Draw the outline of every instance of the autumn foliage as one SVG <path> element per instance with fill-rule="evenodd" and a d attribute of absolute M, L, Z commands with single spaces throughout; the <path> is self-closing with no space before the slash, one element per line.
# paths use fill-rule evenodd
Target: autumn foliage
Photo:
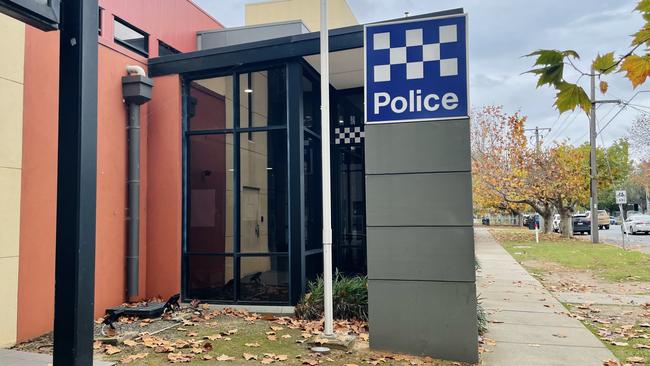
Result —
<path fill-rule="evenodd" d="M 528 71 L 538 77 L 537 87 L 548 85 L 556 89 L 555 107 L 562 113 L 579 107 L 586 113 L 590 112 L 592 105 L 591 101 L 584 89 L 576 82 L 571 82 L 565 79 L 565 70 L 567 66 L 573 68 L 580 74 L 590 76 L 595 75 L 599 80 L 599 86 L 601 93 L 605 94 L 608 89 L 608 83 L 604 80 L 604 76 L 616 72 L 624 73 L 634 88 L 644 83 L 650 75 L 650 55 L 648 51 L 650 44 L 650 0 L 640 0 L 634 10 L 640 13 L 645 22 L 644 26 L 632 36 L 629 50 L 625 54 L 617 56 L 612 52 L 597 55 L 591 63 L 591 71 L 580 70 L 574 61 L 581 59 L 579 55 L 575 50 L 566 50 L 540 49 L 525 56 L 530 57 L 535 57 L 534 68 Z"/>

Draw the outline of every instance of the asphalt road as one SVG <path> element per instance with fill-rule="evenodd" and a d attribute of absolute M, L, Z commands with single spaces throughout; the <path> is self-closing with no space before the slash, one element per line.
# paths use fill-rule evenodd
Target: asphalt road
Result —
<path fill-rule="evenodd" d="M 627 235 L 625 238 L 625 244 L 627 248 L 637 248 L 645 252 L 650 253 L 650 235 L 639 234 L 637 235 Z M 621 246 L 623 245 L 622 232 L 620 225 L 612 225 L 609 230 L 600 230 L 599 232 L 600 240 L 603 242 L 614 244 Z"/>

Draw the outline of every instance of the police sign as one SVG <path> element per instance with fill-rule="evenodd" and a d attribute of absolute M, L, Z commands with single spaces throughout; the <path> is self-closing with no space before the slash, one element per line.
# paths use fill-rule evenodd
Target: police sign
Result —
<path fill-rule="evenodd" d="M 365 25 L 365 103 L 366 123 L 406 122 L 424 120 L 467 118 L 469 105 L 468 90 L 466 14 L 443 17 L 408 20 L 370 25 Z"/>

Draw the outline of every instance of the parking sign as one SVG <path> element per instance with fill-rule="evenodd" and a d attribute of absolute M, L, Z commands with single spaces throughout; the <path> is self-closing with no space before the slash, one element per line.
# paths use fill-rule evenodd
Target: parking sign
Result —
<path fill-rule="evenodd" d="M 616 198 L 616 203 L 619 204 L 627 204 L 626 193 L 626 191 L 622 190 L 618 190 L 615 192 Z"/>
<path fill-rule="evenodd" d="M 385 123 L 467 118 L 469 113 L 467 58 L 467 16 L 463 14 L 443 17 L 408 20 L 370 25 L 365 26 L 365 102 L 366 123 Z"/>

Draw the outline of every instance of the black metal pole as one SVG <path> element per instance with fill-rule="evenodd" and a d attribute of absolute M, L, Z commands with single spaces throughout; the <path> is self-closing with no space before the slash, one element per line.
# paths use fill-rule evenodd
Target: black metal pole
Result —
<path fill-rule="evenodd" d="M 60 36 L 59 126 L 58 155 L 56 257 L 54 335 L 54 366 L 71 366 L 92 365 L 93 347 L 93 327 L 95 260 L 96 186 L 98 66 L 98 0 L 67 0 L 62 3 L 62 20 Z"/>

